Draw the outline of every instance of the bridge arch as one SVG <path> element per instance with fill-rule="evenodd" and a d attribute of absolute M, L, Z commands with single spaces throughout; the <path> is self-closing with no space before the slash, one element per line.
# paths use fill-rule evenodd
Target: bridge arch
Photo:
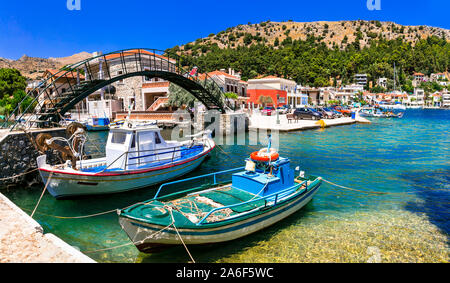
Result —
<path fill-rule="evenodd" d="M 120 80 L 136 76 L 157 77 L 176 84 L 188 91 L 209 109 L 216 109 L 224 113 L 229 106 L 222 90 L 213 79 L 204 74 L 198 74 L 198 72 L 189 72 L 193 68 L 189 66 L 182 67 L 182 57 L 153 49 L 128 49 L 97 56 L 65 67 L 51 76 L 40 85 L 28 92 L 27 96 L 10 115 L 2 127 L 12 124 L 11 131 L 19 121 L 26 121 L 28 126 L 48 126 L 59 122 L 67 111 L 71 110 L 78 103 L 94 92 Z M 20 105 L 31 97 L 34 101 L 19 115 Z"/>

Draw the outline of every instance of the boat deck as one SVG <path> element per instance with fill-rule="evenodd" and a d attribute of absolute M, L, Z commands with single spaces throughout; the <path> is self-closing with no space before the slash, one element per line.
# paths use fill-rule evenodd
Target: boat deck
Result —
<path fill-rule="evenodd" d="M 225 218 L 248 211 L 261 206 L 265 205 L 265 200 L 260 197 L 245 191 L 231 187 L 231 185 L 227 185 L 215 189 L 198 192 L 194 194 L 190 194 L 178 199 L 166 202 L 163 204 L 177 208 L 177 211 L 194 223 L 198 222 L 202 218 L 213 209 L 225 207 L 253 200 L 261 199 L 258 201 L 254 201 L 250 203 L 218 210 L 216 213 L 210 215 L 206 220 L 208 222 L 218 221 Z"/>
<path fill-rule="evenodd" d="M 126 169 L 130 169 L 137 170 L 144 169 L 166 165 L 171 163 L 176 162 L 193 157 L 199 154 L 203 151 L 203 146 L 195 146 L 192 148 L 188 148 L 183 146 L 181 151 L 181 155 L 178 157 L 173 159 L 157 160 L 153 162 L 149 163 L 148 162 L 141 165 L 133 165 Z M 98 165 L 94 164 L 86 167 L 84 165 L 80 171 L 88 173 L 112 172 L 123 171 L 125 170 L 122 168 L 107 168 L 104 157 L 99 160 Z M 137 157 L 134 157 L 131 159 L 136 160 L 142 158 L 142 155 Z M 167 152 L 155 153 L 156 158 L 158 154 L 164 154 Z"/>

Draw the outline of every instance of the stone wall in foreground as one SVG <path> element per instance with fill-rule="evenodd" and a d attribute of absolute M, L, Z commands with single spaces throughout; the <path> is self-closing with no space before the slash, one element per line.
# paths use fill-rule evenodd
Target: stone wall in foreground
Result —
<path fill-rule="evenodd" d="M 35 146 L 31 141 L 31 136 L 33 139 L 40 133 L 48 133 L 54 137 L 56 136 L 65 137 L 65 128 L 59 128 L 55 129 L 50 129 L 30 130 L 27 134 L 21 131 L 7 133 L 0 141 L 0 187 L 22 184 L 25 183 L 41 182 L 37 171 L 32 172 L 32 173 L 5 180 L 5 178 L 9 178 L 13 176 L 20 175 L 32 171 L 37 168 L 36 158 L 42 154 L 37 150 Z M 44 153 L 46 153 L 48 162 L 52 164 L 61 163 L 60 157 L 58 152 L 49 151 Z"/>

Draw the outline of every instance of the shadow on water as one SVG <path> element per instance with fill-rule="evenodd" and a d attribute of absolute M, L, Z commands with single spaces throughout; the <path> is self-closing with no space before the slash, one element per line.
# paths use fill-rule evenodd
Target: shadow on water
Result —
<path fill-rule="evenodd" d="M 428 217 L 430 222 L 436 226 L 447 235 L 447 243 L 450 239 L 450 219 L 449 215 L 450 209 L 450 167 L 433 171 L 412 171 L 402 174 L 401 176 L 405 181 L 410 183 L 419 199 L 420 200 L 407 202 L 404 208 L 414 213 L 425 213 Z"/>
<path fill-rule="evenodd" d="M 222 243 L 211 244 L 196 246 L 188 246 L 189 251 L 192 255 L 196 262 L 201 263 L 212 262 L 216 262 L 228 257 L 241 254 L 245 251 L 259 245 L 261 243 L 268 242 L 279 233 L 284 230 L 296 225 L 303 219 L 307 218 L 314 210 L 314 199 L 304 207 L 298 211 L 284 219 L 272 225 L 254 233 L 238 239 Z M 159 253 L 149 254 L 140 253 L 138 257 L 138 261 L 143 263 L 170 262 L 186 262 L 190 261 L 189 256 L 183 246 L 179 246 L 169 248 Z"/>

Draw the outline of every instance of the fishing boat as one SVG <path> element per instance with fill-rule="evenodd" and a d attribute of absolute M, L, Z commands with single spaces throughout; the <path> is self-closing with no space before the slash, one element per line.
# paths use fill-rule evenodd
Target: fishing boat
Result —
<path fill-rule="evenodd" d="M 110 122 L 109 118 L 105 118 L 89 118 L 85 124 L 87 131 L 105 131 L 109 130 L 109 126 Z"/>
<path fill-rule="evenodd" d="M 118 211 L 119 223 L 130 239 L 139 250 L 147 253 L 156 252 L 170 246 L 183 244 L 188 245 L 198 245 L 224 242 L 240 238 L 265 228 L 291 215 L 306 205 L 316 194 L 322 182 L 321 177 L 307 176 L 302 172 L 295 178 L 296 172 L 290 168 L 290 160 L 279 156 L 273 148 L 263 148 L 262 150 L 252 153 L 250 158 L 246 158 L 246 166 L 242 167 L 166 183 L 161 185 L 154 198 Z M 181 191 L 170 190 L 171 186 L 185 189 Z M 198 185 L 202 182 L 207 184 Z"/>
<path fill-rule="evenodd" d="M 86 139 L 83 128 L 77 128 L 68 140 L 58 137 L 53 138 L 47 135 L 37 136 L 36 141 L 37 146 L 43 146 L 60 151 L 67 159 L 64 164 L 53 165 L 47 164 L 47 155 L 42 155 L 37 158 L 37 162 L 41 178 L 51 195 L 58 199 L 78 196 L 114 193 L 137 189 L 161 183 L 188 173 L 197 168 L 214 148 L 215 144 L 209 131 L 201 132 L 195 135 L 189 136 L 189 140 L 183 141 L 165 141 L 161 135 L 160 130 L 155 123 L 135 123 L 128 121 L 120 125 L 111 127 L 105 149 L 105 157 L 84 160 L 84 146 Z M 66 142 L 69 146 L 63 147 L 56 142 Z"/>
<path fill-rule="evenodd" d="M 386 118 L 402 118 L 404 114 L 404 112 L 394 113 L 394 111 L 388 111 L 381 109 L 383 108 L 375 107 L 364 107 L 359 110 L 359 115 L 363 117 L 367 117 Z"/>

